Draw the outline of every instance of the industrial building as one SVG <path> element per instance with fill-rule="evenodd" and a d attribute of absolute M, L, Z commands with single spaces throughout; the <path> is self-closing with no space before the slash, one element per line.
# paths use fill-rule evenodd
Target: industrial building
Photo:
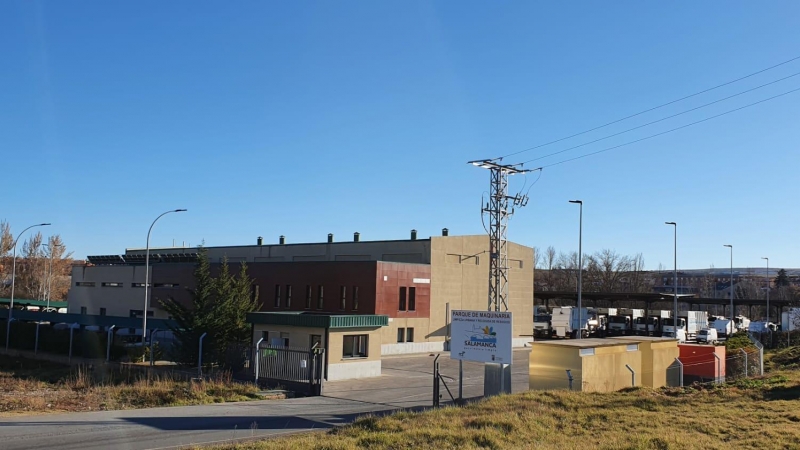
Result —
<path fill-rule="evenodd" d="M 275 314 L 294 313 L 302 324 L 309 325 L 309 316 L 386 316 L 374 320 L 360 319 L 370 324 L 367 358 L 383 355 L 447 350 L 449 309 L 486 310 L 488 290 L 489 239 L 486 235 L 450 236 L 445 228 L 440 236 L 418 239 L 416 230 L 405 240 L 362 241 L 357 232 L 350 241 L 335 242 L 333 234 L 325 242 L 289 244 L 282 235 L 277 244 L 265 244 L 260 236 L 254 245 L 205 247 L 214 271 L 224 259 L 234 265 L 245 261 L 262 305 L 254 340 L 263 336 L 270 342 L 277 338 L 291 347 L 309 345 L 318 331 L 282 322 Z M 127 249 L 123 255 L 90 256 L 86 265 L 74 267 L 68 301 L 69 313 L 132 317 L 141 317 L 143 310 L 145 274 L 145 249 Z M 152 248 L 150 254 L 151 302 L 147 311 L 148 317 L 168 319 L 167 313 L 159 307 L 158 299 L 174 298 L 179 301 L 189 301 L 198 248 Z M 508 242 L 509 275 L 508 308 L 513 314 L 514 346 L 525 346 L 532 338 L 533 248 Z"/>

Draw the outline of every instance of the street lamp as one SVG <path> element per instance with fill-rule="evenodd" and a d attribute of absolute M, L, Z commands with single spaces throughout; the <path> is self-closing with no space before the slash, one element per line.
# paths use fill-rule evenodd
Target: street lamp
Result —
<path fill-rule="evenodd" d="M 769 326 L 770 316 L 769 302 L 770 290 L 769 266 L 769 258 L 767 257 L 760 258 L 766 260 L 766 288 L 767 286 L 766 295 L 766 321 L 767 327 Z"/>
<path fill-rule="evenodd" d="M 582 339 L 582 206 L 583 202 L 580 200 L 570 200 L 569 203 L 579 204 L 580 209 L 579 222 L 579 249 L 578 253 L 579 259 L 578 278 L 577 295 L 578 321 L 580 327 L 577 334 L 577 339 Z"/>
<path fill-rule="evenodd" d="M 731 261 L 730 272 L 730 304 L 731 320 L 734 320 L 735 315 L 734 308 L 733 273 L 733 246 L 725 243 L 724 247 L 730 248 Z"/>
<path fill-rule="evenodd" d="M 674 311 L 673 322 L 676 339 L 678 336 L 677 332 L 678 328 L 678 299 L 677 276 L 677 222 L 665 222 L 665 224 L 674 226 L 674 274 L 673 278 L 674 292 Z"/>
<path fill-rule="evenodd" d="M 146 338 L 147 316 L 149 301 L 148 295 L 149 291 L 149 245 L 150 235 L 154 225 L 160 218 L 167 214 L 188 211 L 185 209 L 177 209 L 173 210 L 167 211 L 159 215 L 152 223 L 148 231 L 146 245 L 146 255 L 145 276 L 144 291 L 145 289 L 144 300 L 143 317 L 142 340 L 142 346 L 144 347 Z"/>
<path fill-rule="evenodd" d="M 47 226 L 52 225 L 49 223 L 43 223 L 30 226 L 25 229 L 18 235 L 16 240 L 14 241 L 13 248 L 12 277 L 11 284 L 10 305 L 7 323 L 6 342 L 6 352 L 9 348 L 10 334 L 10 325 L 13 319 L 14 294 L 15 292 L 15 279 L 16 257 L 16 246 L 19 240 L 26 231 L 34 227 Z"/>

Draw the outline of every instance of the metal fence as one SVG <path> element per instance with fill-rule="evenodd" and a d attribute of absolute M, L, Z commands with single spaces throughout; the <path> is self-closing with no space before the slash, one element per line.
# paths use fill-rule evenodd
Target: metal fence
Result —
<path fill-rule="evenodd" d="M 253 358 L 253 376 L 257 383 L 264 385 L 279 385 L 291 390 L 309 395 L 321 395 L 324 364 L 324 350 L 319 348 L 305 349 L 277 346 L 259 345 Z"/>

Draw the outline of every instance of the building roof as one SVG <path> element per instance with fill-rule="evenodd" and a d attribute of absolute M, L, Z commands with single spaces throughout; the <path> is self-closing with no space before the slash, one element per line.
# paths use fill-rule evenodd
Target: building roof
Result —
<path fill-rule="evenodd" d="M 297 312 L 255 312 L 247 314 L 247 322 L 255 324 L 276 325 L 334 329 L 351 328 L 381 327 L 388 325 L 388 316 L 384 315 L 343 315 L 319 313 Z"/>
<path fill-rule="evenodd" d="M 22 299 L 14 298 L 14 304 L 17 305 L 34 306 L 41 307 L 45 307 L 48 305 L 47 301 L 40 300 Z M 66 301 L 52 301 L 52 299 L 49 303 L 50 307 L 55 308 L 66 308 L 68 304 Z M 10 304 L 10 298 L 0 298 L 0 304 Z"/>

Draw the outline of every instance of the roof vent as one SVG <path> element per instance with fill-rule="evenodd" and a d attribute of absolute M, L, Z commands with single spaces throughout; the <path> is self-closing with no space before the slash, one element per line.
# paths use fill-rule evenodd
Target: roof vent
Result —
<path fill-rule="evenodd" d="M 360 234 L 359 232 L 355 232 L 354 235 L 354 242 L 359 242 L 360 240 Z"/>
<path fill-rule="evenodd" d="M 263 237 L 259 236 L 257 238 L 257 244 L 258 246 L 262 246 L 263 244 Z"/>
<path fill-rule="evenodd" d="M 448 228 L 443 228 L 442 231 L 442 236 L 449 236 L 449 232 Z"/>
<path fill-rule="evenodd" d="M 328 243 L 333 243 L 334 241 L 334 235 L 331 233 L 329 233 L 328 236 Z"/>
<path fill-rule="evenodd" d="M 283 235 L 282 234 L 279 238 L 279 243 L 280 245 L 284 245 L 285 243 L 285 236 Z"/>
<path fill-rule="evenodd" d="M 412 240 L 416 240 L 417 238 L 417 231 L 416 229 L 412 229 L 410 239 Z"/>

